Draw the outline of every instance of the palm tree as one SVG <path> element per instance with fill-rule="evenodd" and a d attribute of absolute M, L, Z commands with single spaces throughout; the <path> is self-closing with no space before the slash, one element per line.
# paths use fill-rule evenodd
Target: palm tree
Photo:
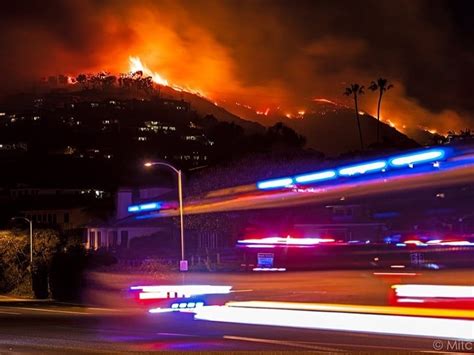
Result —
<path fill-rule="evenodd" d="M 364 94 L 364 88 L 363 84 L 362 86 L 356 83 L 352 83 L 354 84 L 350 84 L 350 86 L 345 89 L 344 95 L 349 96 L 353 96 L 355 105 L 355 110 L 360 140 L 361 150 L 364 150 L 364 146 L 363 141 L 361 128 L 359 115 L 358 104 L 358 97 L 363 94 Z"/>
<path fill-rule="evenodd" d="M 380 117 L 381 103 L 383 95 L 386 91 L 392 88 L 393 86 L 392 84 L 387 81 L 389 80 L 382 78 L 380 78 L 376 81 L 372 81 L 370 86 L 369 87 L 370 90 L 374 91 L 378 90 L 379 92 L 378 104 L 377 109 L 377 143 L 379 143 L 380 121 Z"/>

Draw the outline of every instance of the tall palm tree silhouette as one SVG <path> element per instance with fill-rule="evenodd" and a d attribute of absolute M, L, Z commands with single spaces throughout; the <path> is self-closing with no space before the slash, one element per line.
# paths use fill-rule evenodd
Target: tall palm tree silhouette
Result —
<path fill-rule="evenodd" d="M 393 86 L 392 84 L 387 81 L 389 80 L 382 78 L 380 78 L 376 81 L 372 81 L 370 86 L 369 87 L 370 90 L 375 91 L 379 90 L 379 94 L 377 110 L 377 143 L 379 143 L 380 135 L 380 118 L 381 104 L 382 98 L 385 92 L 394 87 Z"/>
<path fill-rule="evenodd" d="M 356 83 L 352 83 L 354 84 L 350 84 L 350 86 L 345 89 L 344 95 L 349 96 L 353 96 L 354 100 L 356 117 L 358 127 L 359 135 L 360 140 L 361 150 L 364 150 L 364 147 L 362 133 L 360 122 L 359 112 L 358 107 L 358 98 L 359 96 L 364 94 L 364 86 Z"/>

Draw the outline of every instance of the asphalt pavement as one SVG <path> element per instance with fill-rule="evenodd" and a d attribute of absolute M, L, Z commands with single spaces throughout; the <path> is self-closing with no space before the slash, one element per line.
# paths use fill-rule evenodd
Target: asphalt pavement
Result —
<path fill-rule="evenodd" d="M 193 314 L 178 313 L 164 314 L 150 314 L 138 311 L 84 307 L 46 302 L 9 302 L 4 300 L 0 305 L 0 353 L 106 353 L 170 351 L 289 351 L 309 351 L 322 353 L 356 351 L 433 351 L 433 339 L 429 338 L 392 336 L 361 333 L 311 330 L 268 326 L 244 325 L 193 320 Z"/>
<path fill-rule="evenodd" d="M 392 335 L 357 331 L 341 331 L 262 325 L 241 324 L 200 320 L 195 320 L 192 314 L 178 313 L 149 314 L 146 308 L 136 305 L 127 295 L 127 288 L 134 284 L 197 284 L 232 285 L 235 292 L 228 295 L 228 301 L 275 301 L 378 305 L 382 307 L 387 304 L 387 293 L 392 283 L 417 283 L 472 284 L 472 270 L 454 270 L 410 272 L 408 276 L 380 276 L 369 270 L 352 271 L 320 271 L 265 274 L 261 273 L 238 273 L 232 274 L 200 273 L 153 275 L 116 274 L 94 273 L 90 275 L 90 288 L 84 296 L 90 306 L 0 297 L 0 353 L 102 353 L 176 351 L 270 351 L 310 351 L 318 353 L 344 353 L 350 351 L 397 352 L 446 350 L 449 340 L 429 337 Z M 470 351 L 473 343 L 457 343 L 468 347 L 454 349 L 460 351 Z"/>

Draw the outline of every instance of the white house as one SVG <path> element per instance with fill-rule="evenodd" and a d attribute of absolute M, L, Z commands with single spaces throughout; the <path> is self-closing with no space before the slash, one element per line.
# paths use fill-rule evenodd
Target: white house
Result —
<path fill-rule="evenodd" d="M 175 190 L 169 188 L 153 187 L 151 188 L 123 188 L 118 191 L 116 197 L 116 209 L 114 218 L 106 223 L 92 223 L 87 226 L 86 231 L 85 245 L 87 249 L 91 249 L 96 250 L 100 248 L 114 249 L 119 248 L 129 248 L 131 240 L 135 238 L 148 236 L 169 231 L 169 222 L 159 218 L 150 219 L 138 218 L 136 213 L 129 211 L 130 206 L 140 204 L 151 205 L 160 201 L 173 199 Z"/>

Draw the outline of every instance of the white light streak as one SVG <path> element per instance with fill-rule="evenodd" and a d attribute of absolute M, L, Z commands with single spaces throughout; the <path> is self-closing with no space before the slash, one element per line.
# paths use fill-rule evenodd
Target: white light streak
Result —
<path fill-rule="evenodd" d="M 393 285 L 392 287 L 395 291 L 397 296 L 400 297 L 417 298 L 415 297 L 424 298 L 474 298 L 474 286 L 469 286 L 435 285 L 411 284 L 406 284 L 402 285 Z"/>
<path fill-rule="evenodd" d="M 219 306 L 209 306 L 196 310 L 195 318 L 201 320 L 247 324 L 315 329 L 320 329 L 388 334 L 431 337 L 436 338 L 461 339 L 469 340 L 474 339 L 473 325 L 474 321 L 470 320 L 423 317 L 368 314 L 312 311 L 299 311 L 279 309 L 251 308 Z"/>

